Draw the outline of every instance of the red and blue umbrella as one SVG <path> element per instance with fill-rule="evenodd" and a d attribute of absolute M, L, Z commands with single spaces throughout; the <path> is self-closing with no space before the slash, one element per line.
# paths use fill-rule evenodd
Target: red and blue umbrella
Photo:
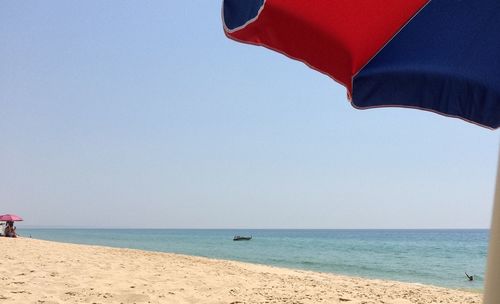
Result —
<path fill-rule="evenodd" d="M 448 116 L 462 119 L 490 129 L 500 128 L 500 0 L 386 0 L 382 1 L 364 0 L 224 0 L 222 11 L 223 26 L 226 35 L 233 40 L 265 47 L 281 53 L 329 76 L 347 88 L 348 98 L 354 107 L 362 109 L 378 107 L 405 107 L 425 110 Z M 500 179 L 497 177 L 497 187 L 490 240 L 485 295 L 485 304 L 500 304 L 500 218 Z"/>
<path fill-rule="evenodd" d="M 223 6 L 223 20 L 225 33 L 229 38 L 242 42 L 263 46 L 303 62 L 312 68 L 328 75 L 347 88 L 349 100 L 354 107 L 363 109 L 375 107 L 396 106 L 422 109 L 466 120 L 493 129 L 500 127 L 500 0 L 467 1 L 447 0 L 386 0 L 382 1 L 364 0 L 319 0 L 311 1 L 289 0 L 225 0 Z"/>

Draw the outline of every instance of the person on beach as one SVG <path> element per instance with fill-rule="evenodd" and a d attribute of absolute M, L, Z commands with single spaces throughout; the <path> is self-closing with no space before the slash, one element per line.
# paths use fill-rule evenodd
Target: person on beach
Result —
<path fill-rule="evenodd" d="M 14 222 L 12 221 L 8 221 L 6 225 L 5 230 L 4 232 L 6 237 L 17 237 L 16 231 L 16 227 L 14 226 Z"/>

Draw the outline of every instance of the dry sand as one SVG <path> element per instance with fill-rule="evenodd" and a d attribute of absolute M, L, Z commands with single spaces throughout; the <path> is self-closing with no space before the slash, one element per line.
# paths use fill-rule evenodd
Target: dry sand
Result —
<path fill-rule="evenodd" d="M 10 303 L 144 303 L 329 303 L 361 304 L 376 303 L 392 304 L 425 303 L 481 303 L 482 295 L 475 293 L 421 285 L 379 280 L 372 280 L 329 274 L 286 269 L 238 262 L 135 250 L 59 243 L 23 238 L 13 239 L 0 237 L 0 245 L 3 253 L 0 259 L 0 304 Z"/>

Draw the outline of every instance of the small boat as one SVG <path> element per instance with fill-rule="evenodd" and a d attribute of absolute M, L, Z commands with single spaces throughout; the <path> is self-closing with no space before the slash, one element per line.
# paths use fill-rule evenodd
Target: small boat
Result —
<path fill-rule="evenodd" d="M 252 236 L 242 236 L 236 235 L 238 236 L 234 236 L 233 241 L 251 240 L 252 238 Z"/>

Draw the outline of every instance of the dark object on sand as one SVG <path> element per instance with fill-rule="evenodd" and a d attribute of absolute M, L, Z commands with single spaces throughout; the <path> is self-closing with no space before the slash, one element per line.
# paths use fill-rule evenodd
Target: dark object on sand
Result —
<path fill-rule="evenodd" d="M 236 235 L 238 236 L 234 236 L 233 241 L 238 241 L 247 240 L 247 241 L 252 239 L 252 236 L 240 236 Z"/>
<path fill-rule="evenodd" d="M 469 280 L 469 281 L 473 281 L 474 280 L 474 276 L 472 275 L 468 275 L 465 271 L 465 274 Z"/>

